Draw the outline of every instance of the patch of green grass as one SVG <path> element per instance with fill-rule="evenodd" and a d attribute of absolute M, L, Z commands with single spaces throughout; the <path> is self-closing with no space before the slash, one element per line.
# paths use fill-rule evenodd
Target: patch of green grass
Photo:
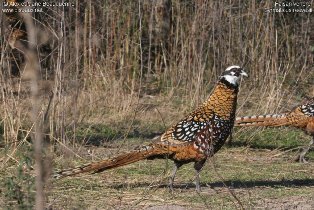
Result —
<path fill-rule="evenodd" d="M 310 140 L 310 136 L 305 134 L 300 130 L 288 127 L 284 128 L 267 128 L 263 129 L 259 128 L 246 128 L 236 129 L 235 132 L 233 144 L 242 146 L 244 145 L 252 147 L 250 148 L 271 149 L 275 149 L 284 148 L 288 149 L 295 148 L 300 146 L 307 145 Z"/>
<path fill-rule="evenodd" d="M 89 125 L 81 124 L 76 130 L 76 134 L 75 132 L 76 138 L 80 141 L 85 141 L 86 144 L 99 145 L 103 142 L 115 139 L 120 138 L 122 135 L 121 131 L 118 130 L 106 125 L 101 124 L 97 124 Z M 67 135 L 74 135 L 74 133 L 70 133 Z"/>
<path fill-rule="evenodd" d="M 144 125 L 139 120 L 134 120 L 132 126 L 132 130 L 128 127 L 124 127 L 123 125 L 118 125 L 112 124 L 108 125 L 102 124 L 83 124 L 79 126 L 76 130 L 75 137 L 79 142 L 83 142 L 88 145 L 92 145 L 99 146 L 106 142 L 112 142 L 124 138 L 152 138 L 159 134 L 159 133 L 165 129 L 161 123 L 147 123 Z M 73 136 L 74 134 L 72 130 L 68 132 L 68 136 Z"/>
<path fill-rule="evenodd" d="M 310 141 L 312 137 L 306 134 L 301 130 L 289 127 L 279 127 L 277 128 L 247 128 L 235 129 L 235 131 L 231 147 L 236 146 L 245 146 L 250 148 L 259 149 L 263 149 L 275 151 L 281 151 L 285 154 L 289 153 L 291 162 L 295 159 L 299 153 L 301 148 L 308 146 Z M 313 147 L 306 153 L 305 158 L 310 161 L 314 161 L 314 151 Z"/>
<path fill-rule="evenodd" d="M 33 163 L 28 152 L 23 154 L 21 153 L 17 154 L 20 161 L 15 167 L 8 170 L 9 167 L 0 173 L 3 175 L 0 179 L 1 193 L 3 199 L 4 207 L 10 209 L 32 209 L 34 205 L 35 201 L 35 197 L 34 188 L 35 190 L 34 178 L 30 172 L 33 165 Z"/>
<path fill-rule="evenodd" d="M 306 155 L 307 158 L 311 161 L 313 161 L 314 159 L 314 154 L 313 147 Z"/>

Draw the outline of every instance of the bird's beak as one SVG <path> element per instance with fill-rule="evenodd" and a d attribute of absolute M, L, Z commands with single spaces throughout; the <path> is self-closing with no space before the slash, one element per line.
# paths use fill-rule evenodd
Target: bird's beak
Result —
<path fill-rule="evenodd" d="M 248 75 L 243 69 L 241 72 L 242 77 L 243 76 L 248 77 Z"/>

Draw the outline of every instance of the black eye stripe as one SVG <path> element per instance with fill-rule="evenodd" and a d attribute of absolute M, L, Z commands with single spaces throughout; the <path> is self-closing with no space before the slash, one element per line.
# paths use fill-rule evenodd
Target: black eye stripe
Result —
<path fill-rule="evenodd" d="M 232 69 L 232 72 L 234 72 L 234 75 L 239 76 L 241 74 L 242 70 L 243 69 L 234 69 L 236 68 Z"/>
<path fill-rule="evenodd" d="M 241 74 L 243 70 L 241 69 L 243 68 L 233 68 L 229 70 L 224 73 L 223 75 L 229 75 L 239 77 Z"/>

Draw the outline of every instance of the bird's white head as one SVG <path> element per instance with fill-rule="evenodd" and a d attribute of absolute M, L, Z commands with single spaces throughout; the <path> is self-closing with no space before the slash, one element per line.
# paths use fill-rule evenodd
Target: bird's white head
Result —
<path fill-rule="evenodd" d="M 248 75 L 240 66 L 234 65 L 233 66 L 229 66 L 221 76 L 220 78 L 225 80 L 231 84 L 236 86 L 237 84 L 238 86 L 238 81 L 241 77 L 242 76 L 248 77 Z"/>

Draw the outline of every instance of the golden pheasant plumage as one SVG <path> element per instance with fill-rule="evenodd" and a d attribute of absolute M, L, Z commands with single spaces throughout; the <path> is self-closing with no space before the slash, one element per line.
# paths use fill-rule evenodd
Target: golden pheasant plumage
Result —
<path fill-rule="evenodd" d="M 298 161 L 302 162 L 306 162 L 304 157 L 307 152 L 314 143 L 314 98 L 306 100 L 298 106 L 294 107 L 291 111 L 279 114 L 261 115 L 257 116 L 253 116 L 237 117 L 235 122 L 235 126 L 264 126 L 269 127 L 288 126 L 292 126 L 304 130 L 308 134 L 312 136 L 313 138 L 308 146 L 304 147 L 297 159 Z"/>
<path fill-rule="evenodd" d="M 118 155 L 117 157 L 85 165 L 72 169 L 65 170 L 55 173 L 54 177 L 59 178 L 73 175 L 85 172 L 92 172 L 97 173 L 105 170 L 122 166 L 144 159 L 168 158 L 174 161 L 175 165 L 174 172 L 170 179 L 170 184 L 171 190 L 177 169 L 185 163 L 194 162 L 194 167 L 196 171 L 196 188 L 200 191 L 199 180 L 199 173 L 203 166 L 207 158 L 211 156 L 221 148 L 232 130 L 234 123 L 237 100 L 238 88 L 238 80 L 242 75 L 247 76 L 243 69 L 238 66 L 230 66 L 225 71 L 220 78 L 208 100 L 178 123 L 171 127 L 156 141 L 146 146 L 142 146 L 126 154 Z"/>

